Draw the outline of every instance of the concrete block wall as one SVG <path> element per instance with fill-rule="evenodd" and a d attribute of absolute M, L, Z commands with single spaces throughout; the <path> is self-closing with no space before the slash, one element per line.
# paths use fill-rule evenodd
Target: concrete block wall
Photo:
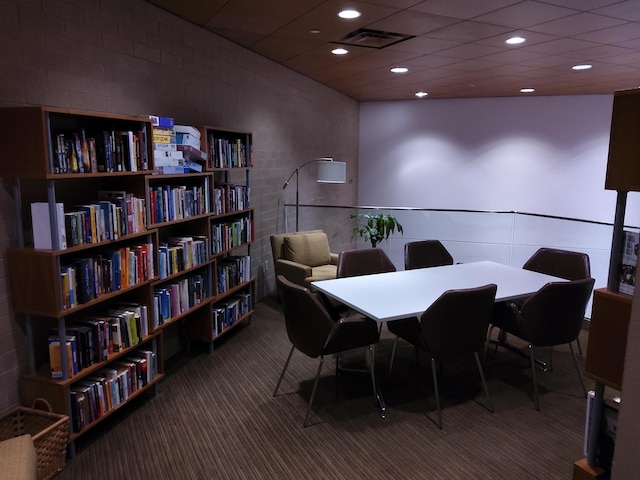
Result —
<path fill-rule="evenodd" d="M 46 105 L 73 109 L 136 115 L 154 114 L 174 117 L 177 123 L 253 131 L 254 168 L 251 174 L 251 199 L 255 212 L 255 242 L 252 246 L 252 273 L 257 276 L 259 297 L 272 293 L 274 285 L 272 268 L 265 270 L 272 263 L 268 235 L 282 230 L 282 204 L 295 202 L 295 188 L 282 191 L 283 183 L 294 168 L 315 157 L 331 156 L 348 162 L 348 184 L 323 187 L 315 183 L 312 169 L 302 169 L 300 176 L 300 202 L 310 204 L 329 201 L 333 205 L 354 205 L 357 197 L 356 184 L 358 149 L 358 103 L 309 79 L 141 0 L 0 0 L 0 106 Z M 18 402 L 17 379 L 26 362 L 24 335 L 20 323 L 11 310 L 6 275 L 6 248 L 15 242 L 11 191 L 6 181 L 0 191 L 0 389 L 0 412 L 11 408 Z"/>

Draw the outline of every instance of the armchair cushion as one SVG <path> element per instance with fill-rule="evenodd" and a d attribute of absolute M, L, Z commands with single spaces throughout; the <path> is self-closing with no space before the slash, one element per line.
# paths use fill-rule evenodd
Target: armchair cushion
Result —
<path fill-rule="evenodd" d="M 24 479 L 34 480 L 38 477 L 37 473 L 37 453 L 31 435 L 27 434 L 15 437 L 0 442 L 0 479 L 20 480 Z"/>
<path fill-rule="evenodd" d="M 331 263 L 331 253 L 329 248 L 328 237 L 323 231 L 316 233 L 310 233 L 306 235 L 298 235 L 286 236 L 284 239 L 284 251 L 285 259 L 293 262 L 315 267 L 322 265 L 327 265 Z"/>

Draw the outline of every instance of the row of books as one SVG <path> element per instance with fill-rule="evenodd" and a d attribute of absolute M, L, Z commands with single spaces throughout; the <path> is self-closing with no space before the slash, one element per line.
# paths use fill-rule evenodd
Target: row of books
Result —
<path fill-rule="evenodd" d="M 153 243 L 143 243 L 124 246 L 118 249 L 103 250 L 86 257 L 71 258 L 62 266 L 60 275 L 63 295 L 63 309 L 68 309 L 87 302 L 98 297 L 103 294 L 117 291 L 154 278 L 155 274 Z"/>
<path fill-rule="evenodd" d="M 50 249 L 54 247 L 51 232 L 52 223 L 57 221 L 58 239 L 58 249 L 65 249 L 71 246 L 97 243 L 110 240 L 115 240 L 125 235 L 137 233 L 144 231 L 147 223 L 146 212 L 146 202 L 144 198 L 137 198 L 131 193 L 120 191 L 98 191 L 99 199 L 82 205 L 75 205 L 66 211 L 63 203 L 57 202 L 54 207 L 55 217 L 52 221 L 48 202 L 32 202 L 31 207 L 31 213 L 34 247 L 40 249 Z"/>
<path fill-rule="evenodd" d="M 216 214 L 230 213 L 236 211 L 244 210 L 250 207 L 249 197 L 250 193 L 250 188 L 243 185 L 218 185 L 214 187 L 213 206 L 213 212 Z"/>
<path fill-rule="evenodd" d="M 217 336 L 226 328 L 230 327 L 241 318 L 252 311 L 253 307 L 252 293 L 248 292 L 234 295 L 227 301 L 214 304 L 212 311 L 213 319 L 213 337 Z"/>
<path fill-rule="evenodd" d="M 251 270 L 250 257 L 248 256 L 230 256 L 220 261 L 217 267 L 217 293 L 224 293 L 229 289 L 249 281 L 251 274 Z"/>
<path fill-rule="evenodd" d="M 148 166 L 146 130 L 126 131 L 105 130 L 88 134 L 84 128 L 78 131 L 58 132 L 53 137 L 54 162 L 53 169 L 54 173 L 87 173 L 147 170 Z"/>
<path fill-rule="evenodd" d="M 246 217 L 234 221 L 223 223 L 213 224 L 211 227 L 211 249 L 212 253 L 219 253 L 249 242 L 253 241 L 253 219 Z"/>
<path fill-rule="evenodd" d="M 192 217 L 210 212 L 209 177 L 202 177 L 202 181 L 199 185 L 189 186 L 184 186 L 164 185 L 153 188 L 149 191 L 151 205 L 150 214 L 150 219 L 152 224 L 165 222 Z"/>
<path fill-rule="evenodd" d="M 252 157 L 250 149 L 240 138 L 236 139 L 216 138 L 215 133 L 209 133 L 208 146 L 209 146 L 208 157 L 209 168 L 240 168 L 252 166 Z"/>
<path fill-rule="evenodd" d="M 154 289 L 154 309 L 153 326 L 154 328 L 167 322 L 196 305 L 200 304 L 208 296 L 207 277 L 203 274 L 196 274 L 172 283 Z"/>
<path fill-rule="evenodd" d="M 70 389 L 71 419 L 72 431 L 76 433 L 128 400 L 129 396 L 152 382 L 158 376 L 157 356 L 153 351 L 146 349 L 136 349 L 120 360 L 72 385 Z"/>
<path fill-rule="evenodd" d="M 190 236 L 188 237 L 174 237 L 167 239 L 167 243 L 162 243 L 159 247 L 159 268 L 158 266 L 160 280 L 168 276 L 204 263 L 208 260 L 207 247 L 208 240 L 206 236 Z"/>
<path fill-rule="evenodd" d="M 106 361 L 113 354 L 134 346 L 143 341 L 149 334 L 149 328 L 148 309 L 146 305 L 134 303 L 123 303 L 98 315 L 90 316 L 73 322 L 65 327 L 65 347 L 67 358 L 67 374 L 70 378 L 94 364 Z M 58 330 L 51 330 L 48 341 L 50 374 L 52 378 L 63 378 L 61 344 Z"/>

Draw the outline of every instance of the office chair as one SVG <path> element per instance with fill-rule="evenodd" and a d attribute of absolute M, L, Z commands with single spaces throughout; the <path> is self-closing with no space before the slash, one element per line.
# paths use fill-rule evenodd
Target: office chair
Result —
<path fill-rule="evenodd" d="M 384 251 L 378 248 L 367 248 L 365 249 L 356 249 L 343 251 L 338 255 L 337 278 L 341 278 L 381 273 L 395 272 L 396 268 Z M 346 307 L 339 308 L 340 312 L 350 312 L 351 308 Z M 378 327 L 380 333 L 382 329 L 381 322 Z"/>
<path fill-rule="evenodd" d="M 378 327 L 375 321 L 361 316 L 353 316 L 341 318 L 331 310 L 331 306 L 319 293 L 313 293 L 308 289 L 292 282 L 279 275 L 277 281 L 283 306 L 287 334 L 292 346 L 272 396 L 276 396 L 295 349 L 312 358 L 320 358 L 319 364 L 303 424 L 304 428 L 308 425 L 307 420 L 312 407 L 324 361 L 324 356 L 366 346 L 369 358 L 368 362 L 375 397 L 377 392 L 374 368 L 374 345 L 379 339 Z"/>
<path fill-rule="evenodd" d="M 404 254 L 405 270 L 438 266 L 451 265 L 454 263 L 453 257 L 439 240 L 424 240 L 406 243 L 404 249 Z"/>
<path fill-rule="evenodd" d="M 587 278 L 591 276 L 589 255 L 583 253 L 551 248 L 540 248 L 523 264 L 523 269 L 551 275 L 569 280 L 575 280 Z"/>
<path fill-rule="evenodd" d="M 590 260 L 588 255 L 584 253 L 543 247 L 537 250 L 523 265 L 523 269 L 529 270 L 555 276 L 569 280 L 577 280 L 591 277 L 590 264 Z M 575 338 L 579 354 L 582 355 L 582 350 L 579 338 Z M 550 367 L 552 367 L 552 349 L 550 349 Z"/>
<path fill-rule="evenodd" d="M 342 251 L 339 255 L 338 259 L 337 278 L 349 277 L 379 273 L 394 272 L 396 268 L 384 251 L 378 248 L 368 248 L 364 249 L 358 249 Z"/>
<path fill-rule="evenodd" d="M 481 287 L 446 291 L 421 315 L 420 319 L 412 318 L 387 322 L 388 331 L 396 335 L 392 351 L 389 370 L 392 370 L 398 338 L 401 338 L 411 344 L 418 350 L 422 350 L 431 356 L 431 365 L 438 419 L 435 424 L 442 430 L 442 413 L 441 413 L 436 364 L 468 355 L 474 356 L 488 403 L 488 410 L 494 411 L 488 390 L 478 352 L 484 350 L 487 337 L 487 330 L 491 319 L 497 288 L 496 284 L 489 284 Z"/>
<path fill-rule="evenodd" d="M 522 268 L 528 270 L 570 280 L 577 280 L 591 277 L 590 264 L 590 260 L 588 255 L 584 253 L 544 247 L 538 249 L 525 263 Z M 549 348 L 549 369 L 552 370 L 553 358 L 553 349 Z M 501 339 L 499 343 L 508 348 L 505 334 L 501 333 Z M 526 297 L 518 299 L 514 299 L 514 303 L 521 306 L 526 299 Z M 582 350 L 579 338 L 575 338 L 579 354 L 582 355 Z M 540 361 L 538 362 L 544 370 L 547 368 L 547 363 Z"/>
<path fill-rule="evenodd" d="M 587 303 L 591 294 L 595 280 L 591 277 L 567 282 L 551 282 L 542 287 L 539 291 L 527 298 L 521 306 L 513 302 L 500 302 L 496 304 L 489 332 L 490 337 L 492 328 L 497 327 L 509 334 L 514 335 L 528 342 L 529 360 L 531 368 L 534 391 L 534 402 L 536 409 L 540 410 L 535 367 L 534 347 L 552 347 L 568 343 L 572 357 L 585 397 L 586 391 L 584 383 L 571 342 L 576 340 L 581 330 Z"/>

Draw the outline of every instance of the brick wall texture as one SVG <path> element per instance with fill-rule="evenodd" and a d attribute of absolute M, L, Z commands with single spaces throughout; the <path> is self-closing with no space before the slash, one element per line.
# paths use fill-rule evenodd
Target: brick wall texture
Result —
<path fill-rule="evenodd" d="M 255 213 L 255 242 L 251 248 L 253 273 L 258 279 L 258 297 L 273 293 L 274 284 L 268 235 L 282 230 L 283 204 L 295 202 L 295 188 L 282 189 L 285 180 L 294 168 L 315 157 L 330 155 L 347 162 L 347 178 L 352 181 L 357 173 L 358 102 L 141 0 L 0 0 L 0 106 L 46 105 L 73 109 L 136 115 L 154 114 L 174 117 L 178 124 L 205 125 L 253 132 L 254 169 L 251 174 L 251 198 Z M 17 379 L 26 364 L 25 344 L 22 320 L 15 317 L 10 307 L 6 270 L 6 248 L 15 242 L 12 190 L 5 178 L 0 193 L 0 362 L 0 413 L 18 404 Z M 310 204 L 355 205 L 357 196 L 355 180 L 339 186 L 315 184 L 311 168 L 300 173 L 300 202 Z M 331 221 L 331 225 L 349 230 L 342 221 Z M 345 232 L 332 232 L 334 237 Z"/>

